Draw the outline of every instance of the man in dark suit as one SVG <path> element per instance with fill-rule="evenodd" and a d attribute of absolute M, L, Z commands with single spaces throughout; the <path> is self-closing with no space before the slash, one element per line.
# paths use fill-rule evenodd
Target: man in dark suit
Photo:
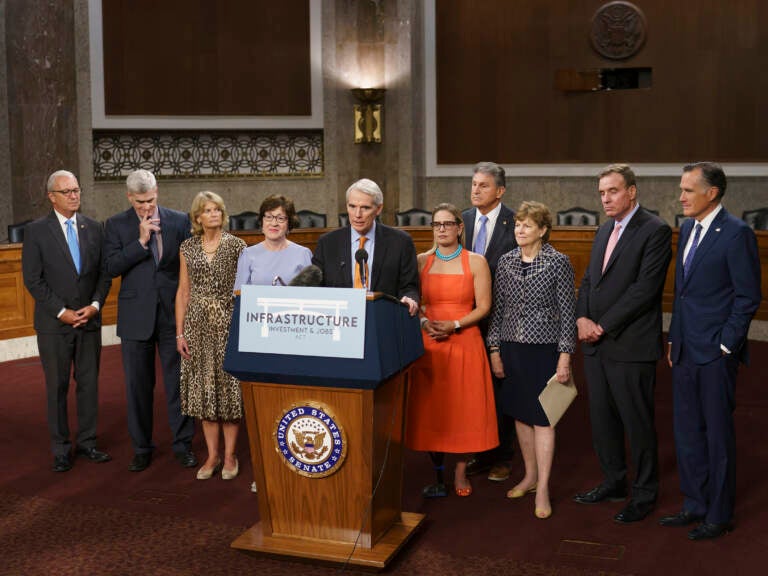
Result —
<path fill-rule="evenodd" d="M 173 453 L 183 467 L 194 467 L 198 463 L 190 447 L 194 431 L 193 419 L 181 414 L 179 381 L 180 375 L 180 358 L 176 346 L 174 305 L 179 273 L 179 246 L 190 235 L 191 225 L 187 214 L 159 206 L 156 178 L 148 170 L 136 170 L 127 177 L 127 196 L 132 208 L 107 219 L 105 233 L 105 250 L 106 268 L 111 277 L 122 276 L 118 302 L 117 334 L 122 340 L 121 347 L 126 384 L 128 426 L 135 454 L 129 466 L 130 471 L 142 471 L 149 466 L 154 448 L 152 439 L 153 423 L 153 394 L 155 382 L 155 349 L 160 354 L 169 422 L 173 436 Z"/>
<path fill-rule="evenodd" d="M 635 175 L 626 164 L 614 164 L 605 168 L 599 175 L 599 191 L 604 211 L 610 219 L 597 230 L 590 259 L 579 290 L 576 313 L 578 333 L 584 354 L 584 369 L 588 384 L 593 443 L 604 477 L 600 486 L 574 497 L 578 503 L 593 504 L 606 500 L 619 501 L 627 496 L 627 469 L 625 453 L 625 434 L 628 439 L 635 476 L 629 502 L 614 518 L 619 523 L 637 522 L 646 517 L 654 508 L 658 492 L 658 459 L 654 412 L 654 397 L 657 361 L 663 353 L 661 338 L 662 324 L 661 300 L 667 270 L 671 257 L 671 228 L 660 219 L 638 205 Z"/>
<path fill-rule="evenodd" d="M 103 233 L 101 223 L 79 214 L 81 192 L 77 179 L 71 172 L 62 170 L 53 173 L 47 181 L 47 194 L 53 209 L 48 215 L 27 225 L 22 251 L 23 282 L 35 301 L 34 321 L 40 357 L 45 376 L 47 396 L 47 414 L 55 472 L 64 472 L 72 469 L 71 446 L 67 407 L 67 398 L 72 368 L 77 386 L 77 410 L 78 426 L 75 452 L 97 463 L 108 462 L 112 457 L 96 448 L 96 435 L 98 404 L 98 380 L 101 345 L 101 310 L 111 286 L 111 280 L 103 268 Z"/>
<path fill-rule="evenodd" d="M 680 228 L 675 274 L 675 298 L 669 336 L 668 360 L 673 372 L 674 430 L 681 490 L 684 495 L 683 507 L 679 513 L 661 518 L 662 526 L 682 526 L 699 523 L 687 536 L 694 541 L 718 537 L 730 530 L 735 500 L 735 439 L 733 415 L 736 377 L 739 362 L 748 362 L 747 336 L 750 323 L 761 301 L 761 278 L 759 254 L 754 232 L 742 221 L 729 214 L 721 205 L 727 182 L 722 168 L 716 163 L 702 162 L 685 166 L 680 185 L 683 213 L 688 218 Z"/>
<path fill-rule="evenodd" d="M 313 263 L 321 269 L 323 274 L 323 287 L 363 287 L 356 284 L 363 283 L 368 290 L 383 292 L 398 298 L 407 305 L 412 316 L 418 312 L 419 290 L 419 278 L 415 249 L 412 239 L 407 233 L 382 224 L 376 220 L 383 208 L 383 194 L 378 185 L 370 179 L 361 179 L 350 186 L 345 193 L 350 225 L 327 233 L 320 237 L 313 258 Z M 367 259 L 363 264 L 363 274 L 360 274 L 360 266 L 356 260 L 356 255 L 360 249 L 367 253 Z M 370 278 L 363 278 L 366 274 L 365 269 L 369 270 Z"/>
<path fill-rule="evenodd" d="M 505 169 L 494 162 L 479 162 L 474 168 L 471 189 L 470 200 L 473 207 L 464 211 L 462 215 L 465 229 L 465 249 L 484 255 L 491 271 L 491 279 L 495 279 L 496 267 L 501 256 L 516 247 L 514 212 L 501 202 L 506 189 Z M 499 389 L 503 381 L 493 377 L 497 403 L 498 432 L 500 443 L 497 448 L 474 456 L 467 464 L 467 476 L 489 471 L 488 479 L 494 481 L 503 481 L 509 478 L 515 433 L 514 419 L 504 415 L 501 409 Z M 484 340 L 487 334 L 488 320 L 487 317 L 479 324 Z"/>

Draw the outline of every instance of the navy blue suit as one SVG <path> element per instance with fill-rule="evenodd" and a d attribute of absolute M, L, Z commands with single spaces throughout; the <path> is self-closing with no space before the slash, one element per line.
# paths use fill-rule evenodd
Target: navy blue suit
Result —
<path fill-rule="evenodd" d="M 50 214 L 27 225 L 22 250 L 22 264 L 24 283 L 35 301 L 34 322 L 41 362 L 45 373 L 47 396 L 47 413 L 53 456 L 69 455 L 71 447 L 67 410 L 67 398 L 72 368 L 77 385 L 77 405 L 78 427 L 76 442 L 79 448 L 95 449 L 98 401 L 98 380 L 101 344 L 101 312 L 97 313 L 83 327 L 75 328 L 61 321 L 58 316 L 63 308 L 78 310 L 96 301 L 102 308 L 111 286 L 111 280 L 103 269 L 103 231 L 101 223 L 80 214 L 76 216 L 81 268 L 78 274 L 61 225 L 53 210 Z"/>
<path fill-rule="evenodd" d="M 735 380 L 739 361 L 748 361 L 747 334 L 751 320 L 761 301 L 759 252 L 754 232 L 743 222 L 722 209 L 717 215 L 696 250 L 687 273 L 683 274 L 684 249 L 694 226 L 693 218 L 686 221 L 680 229 L 675 276 L 675 297 L 669 337 L 673 367 L 674 399 L 674 428 L 681 488 L 685 498 L 683 509 L 714 524 L 728 523 L 732 519 L 735 496 L 735 441 L 733 417 Z M 721 345 L 732 353 L 725 355 Z"/>
<path fill-rule="evenodd" d="M 191 235 L 191 225 L 187 214 L 159 206 L 159 213 L 162 238 L 162 259 L 156 264 L 151 250 L 143 247 L 139 241 L 139 218 L 135 210 L 131 208 L 108 219 L 105 228 L 105 263 L 107 272 L 113 277 L 122 276 L 118 301 L 117 335 L 123 340 L 121 346 L 126 385 L 129 431 L 136 454 L 150 454 L 155 447 L 152 441 L 153 419 L 153 394 L 155 382 L 155 346 L 158 351 L 162 367 L 169 422 L 173 436 L 173 452 L 182 453 L 189 449 L 194 431 L 193 419 L 181 414 L 179 385 L 180 371 L 180 357 L 176 349 L 175 328 L 175 302 L 180 266 L 179 251 L 180 243 Z"/>

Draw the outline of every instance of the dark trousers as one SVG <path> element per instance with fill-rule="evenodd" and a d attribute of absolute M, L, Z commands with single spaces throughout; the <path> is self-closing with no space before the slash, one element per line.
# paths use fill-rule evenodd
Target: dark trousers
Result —
<path fill-rule="evenodd" d="M 735 407 L 734 395 L 738 361 L 731 356 L 724 356 L 706 365 L 696 365 L 687 361 L 683 346 L 680 363 L 673 367 L 674 405 L 674 431 L 681 490 L 685 496 L 683 508 L 694 514 L 704 516 L 706 522 L 721 524 L 732 521 L 735 500 L 736 454 L 733 412 Z"/>
<path fill-rule="evenodd" d="M 656 362 L 618 362 L 602 357 L 599 350 L 593 355 L 585 355 L 584 368 L 589 388 L 590 413 L 594 446 L 604 477 L 604 483 L 611 488 L 625 486 L 627 481 L 627 470 L 625 448 L 625 433 L 629 444 L 635 477 L 631 492 L 632 501 L 639 503 L 655 503 L 658 492 L 658 460 L 654 396 L 656 376 Z"/>
<path fill-rule="evenodd" d="M 172 450 L 177 453 L 189 450 L 194 432 L 194 420 L 181 414 L 180 387 L 180 356 L 176 350 L 175 327 L 175 320 L 162 306 L 158 305 L 155 330 L 150 340 L 131 340 L 123 339 L 121 347 L 126 386 L 128 427 L 135 453 L 140 454 L 151 453 L 155 447 L 152 440 L 153 424 L 153 405 L 155 381 L 155 355 L 157 350 L 161 363 L 167 406 L 168 419 L 173 438 Z"/>
<path fill-rule="evenodd" d="M 41 361 L 45 376 L 47 397 L 47 417 L 51 443 L 51 449 L 54 456 L 70 454 L 71 448 L 67 398 L 72 374 L 76 383 L 77 428 L 76 445 L 83 448 L 96 448 L 96 434 L 98 403 L 98 380 L 101 344 L 101 330 L 86 331 L 82 329 L 73 329 L 65 334 L 37 334 L 37 340 Z"/>
<path fill-rule="evenodd" d="M 492 375 L 494 391 L 499 442 L 498 446 L 482 453 L 478 455 L 481 460 L 492 464 L 509 462 L 513 457 L 514 451 L 514 446 L 516 435 L 514 418 L 503 413 L 501 387 L 504 379 L 499 379 Z"/>

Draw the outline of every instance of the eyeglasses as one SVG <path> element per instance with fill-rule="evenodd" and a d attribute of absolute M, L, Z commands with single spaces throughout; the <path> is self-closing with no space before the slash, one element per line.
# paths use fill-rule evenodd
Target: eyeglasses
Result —
<path fill-rule="evenodd" d="M 265 214 L 262 219 L 266 222 L 276 222 L 280 224 L 285 224 L 288 220 L 287 216 L 279 215 Z"/>
<path fill-rule="evenodd" d="M 72 188 L 74 189 L 54 190 L 50 191 L 54 193 L 60 194 L 63 196 L 68 196 L 73 195 L 77 196 L 81 193 L 81 189 L 79 188 Z"/>
<path fill-rule="evenodd" d="M 452 229 L 458 226 L 458 222 L 454 221 L 445 221 L 441 222 L 437 221 L 430 222 L 430 224 L 433 229 L 445 229 L 447 230 Z"/>

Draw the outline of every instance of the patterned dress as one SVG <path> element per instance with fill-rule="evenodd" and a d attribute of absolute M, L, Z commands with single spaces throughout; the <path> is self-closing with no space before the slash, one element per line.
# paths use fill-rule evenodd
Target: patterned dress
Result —
<path fill-rule="evenodd" d="M 179 248 L 186 261 L 190 284 L 190 297 L 184 321 L 184 333 L 189 346 L 191 356 L 190 360 L 182 359 L 181 370 L 181 401 L 183 414 L 211 421 L 235 421 L 242 418 L 242 402 L 239 381 L 223 370 L 223 362 L 234 302 L 232 294 L 239 256 L 246 246 L 245 242 L 230 234 L 224 232 L 217 250 L 210 263 L 203 252 L 201 236 L 195 236 L 184 241 Z"/>

